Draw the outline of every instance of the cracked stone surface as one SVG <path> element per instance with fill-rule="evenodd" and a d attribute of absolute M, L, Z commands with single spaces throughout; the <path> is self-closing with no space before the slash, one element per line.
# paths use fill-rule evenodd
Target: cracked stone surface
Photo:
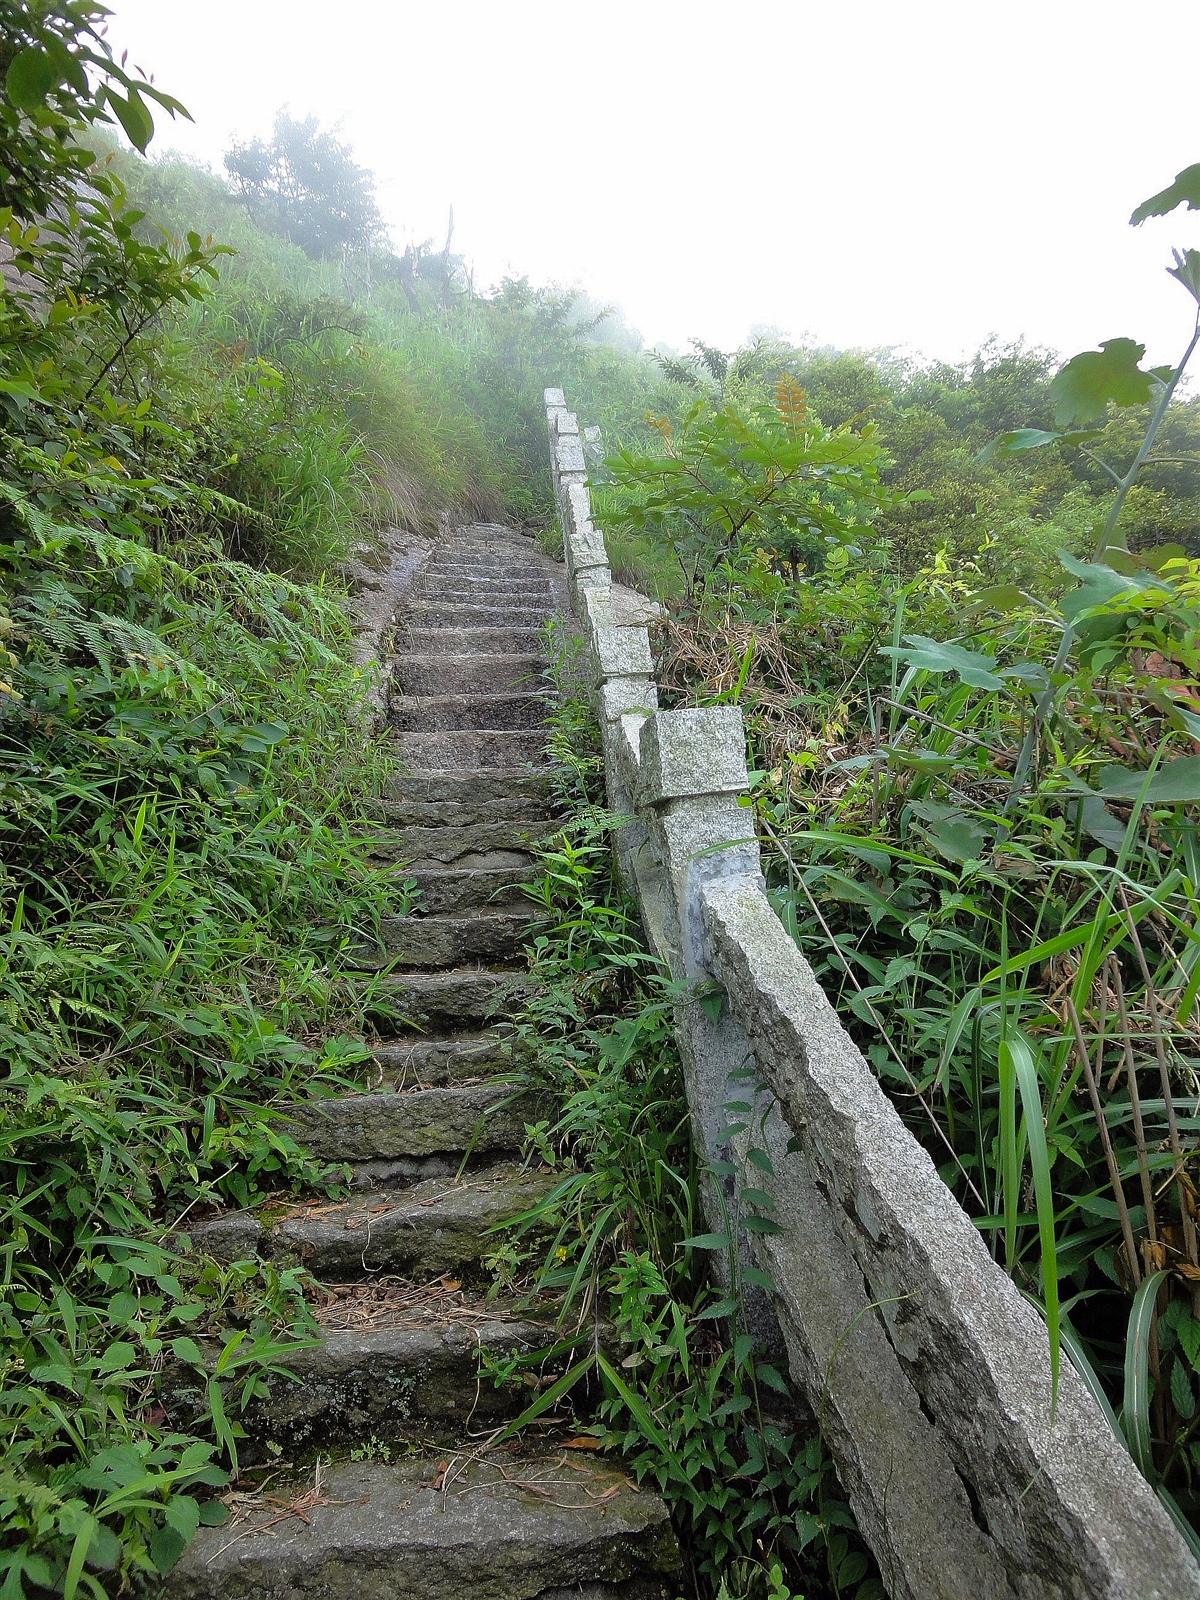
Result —
<path fill-rule="evenodd" d="M 303 1520 L 268 1508 L 254 1516 L 236 1538 L 226 1529 L 202 1529 L 161 1591 L 170 1600 L 410 1600 L 534 1600 L 556 1591 L 577 1597 L 581 1591 L 603 1600 L 667 1600 L 677 1589 L 678 1553 L 665 1509 L 656 1495 L 635 1492 L 619 1467 L 581 1461 L 576 1471 L 548 1459 L 510 1457 L 474 1462 L 449 1480 L 444 1493 L 436 1488 L 441 1463 L 430 1456 L 395 1463 L 350 1463 L 332 1470 L 324 1477 L 320 1501 L 305 1508 Z"/>

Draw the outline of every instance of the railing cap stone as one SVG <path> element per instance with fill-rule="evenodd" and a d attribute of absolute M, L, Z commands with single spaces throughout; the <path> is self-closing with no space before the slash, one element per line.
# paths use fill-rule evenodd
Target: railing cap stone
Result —
<path fill-rule="evenodd" d="M 685 709 L 658 713 L 647 720 L 640 730 L 640 765 L 643 797 L 650 803 L 689 796 L 743 792 L 748 786 L 745 735 L 741 709 L 734 706 Z"/>

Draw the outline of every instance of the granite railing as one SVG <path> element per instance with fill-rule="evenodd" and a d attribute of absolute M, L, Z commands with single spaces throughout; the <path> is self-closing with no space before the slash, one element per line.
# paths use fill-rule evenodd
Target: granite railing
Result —
<path fill-rule="evenodd" d="M 773 1176 L 755 1169 L 753 1184 L 769 1192 L 782 1231 L 741 1240 L 773 1285 L 771 1299 L 794 1384 L 831 1448 L 847 1496 L 893 1600 L 1100 1600 L 1177 1600 L 1200 1596 L 1200 1571 L 1180 1533 L 1064 1355 L 1055 1408 L 1045 1324 L 1000 1266 L 884 1092 L 767 900 L 750 810 L 738 802 L 747 789 L 746 744 L 738 707 L 659 711 L 646 618 L 613 581 L 602 536 L 593 524 L 582 441 L 561 389 L 545 390 L 553 478 L 574 617 L 584 637 L 604 749 L 609 806 L 625 819 L 614 835 L 620 871 L 638 902 L 647 936 L 681 990 L 722 994 L 721 1008 L 685 999 L 675 1017 L 698 1155 L 728 1162 L 726 1102 L 754 1099 L 755 1141 L 769 1153 Z M 723 1229 L 721 1200 L 712 1187 L 705 1199 L 711 1228 Z"/>

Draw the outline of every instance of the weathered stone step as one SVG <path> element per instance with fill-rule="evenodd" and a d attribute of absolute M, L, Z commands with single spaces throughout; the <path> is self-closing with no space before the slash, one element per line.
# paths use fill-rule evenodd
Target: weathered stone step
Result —
<path fill-rule="evenodd" d="M 450 694 L 427 696 L 405 696 L 393 699 L 390 708 L 390 722 L 395 729 L 416 731 L 465 730 L 522 730 L 541 729 L 551 703 L 548 694 L 525 692 Z"/>
<path fill-rule="evenodd" d="M 509 973 L 469 967 L 443 971 L 391 975 L 380 979 L 377 991 L 387 1000 L 390 1008 L 402 1014 L 410 1025 L 414 1025 L 426 1032 L 450 1032 L 471 1030 L 491 1024 L 515 1012 L 539 988 L 532 980 Z"/>
<path fill-rule="evenodd" d="M 483 1258 L 496 1247 L 488 1232 L 527 1211 L 553 1187 L 557 1175 L 504 1164 L 467 1171 L 460 1179 L 432 1178 L 403 1189 L 369 1192 L 344 1201 L 296 1206 L 278 1217 L 268 1211 L 266 1221 L 255 1211 L 231 1212 L 189 1228 L 194 1244 L 223 1260 L 299 1257 L 316 1277 L 342 1281 L 383 1271 L 421 1278 L 468 1271 L 479 1274 Z"/>
<path fill-rule="evenodd" d="M 481 599 L 529 597 L 532 602 L 544 603 L 552 600 L 552 591 L 548 580 L 544 574 L 528 578 L 513 577 L 505 570 L 494 574 L 469 576 L 461 573 L 449 573 L 444 571 L 431 575 L 421 590 L 422 597 L 437 603 L 460 601 L 477 604 Z"/>
<path fill-rule="evenodd" d="M 498 600 L 490 603 L 420 604 L 412 606 L 407 613 L 407 620 L 412 628 L 434 631 L 441 629 L 455 629 L 472 626 L 485 627 L 514 627 L 535 628 L 550 615 L 552 608 L 549 601 L 540 606 L 529 603 L 512 603 Z"/>
<path fill-rule="evenodd" d="M 351 1320 L 360 1309 L 367 1325 L 323 1330 L 322 1345 L 288 1355 L 288 1376 L 276 1372 L 265 1379 L 268 1391 L 242 1418 L 248 1441 L 238 1449 L 241 1466 L 269 1458 L 268 1442 L 281 1447 L 292 1459 L 315 1448 L 342 1447 L 359 1441 L 438 1436 L 468 1424 L 479 1429 L 518 1414 L 530 1401 L 530 1389 L 517 1385 L 497 1386 L 480 1372 L 480 1350 L 535 1357 L 553 1348 L 562 1339 L 552 1323 L 502 1313 L 479 1299 L 443 1314 L 441 1320 L 421 1316 L 422 1302 L 418 1290 L 414 1312 L 405 1315 L 404 1294 L 379 1296 L 368 1285 L 357 1300 L 350 1293 L 325 1313 L 343 1308 Z M 368 1320 L 375 1315 L 390 1316 L 393 1302 L 396 1316 L 411 1325 L 371 1327 Z M 182 1387 L 175 1391 L 182 1404 L 204 1404 L 199 1392 L 193 1398 Z M 461 1296 L 444 1293 L 441 1298 L 451 1304 Z"/>
<path fill-rule="evenodd" d="M 543 729 L 526 731 L 454 730 L 438 732 L 399 732 L 394 735 L 394 744 L 400 758 L 416 770 L 443 771 L 469 768 L 505 768 L 546 765 L 544 750 L 546 736 Z"/>
<path fill-rule="evenodd" d="M 478 562 L 460 560 L 445 556 L 430 562 L 422 571 L 424 580 L 444 580 L 448 582 L 498 582 L 550 586 L 546 568 L 519 560 L 509 561 L 482 559 Z"/>
<path fill-rule="evenodd" d="M 410 626 L 402 631 L 397 641 L 405 653 L 423 656 L 444 654 L 457 656 L 475 654 L 537 654 L 543 641 L 539 626 L 514 625 L 511 621 L 497 626 L 429 627 Z"/>
<path fill-rule="evenodd" d="M 480 800 L 444 798 L 438 801 L 400 798 L 372 802 L 369 808 L 374 819 L 396 828 L 411 826 L 451 826 L 464 827 L 484 823 L 515 822 L 541 831 L 552 831 L 555 820 L 546 801 L 539 798 L 528 799 L 518 796 Z"/>
<path fill-rule="evenodd" d="M 520 1151 L 525 1123 L 545 1114 L 544 1101 L 509 1084 L 490 1083 L 471 1087 L 443 1087 L 369 1093 L 310 1100 L 291 1110 L 286 1123 L 299 1142 L 320 1159 L 353 1163 L 445 1153 L 461 1154 L 469 1149 L 475 1154 Z"/>
<path fill-rule="evenodd" d="M 482 907 L 469 914 L 441 914 L 384 918 L 381 922 L 382 941 L 386 952 L 406 966 L 429 969 L 454 966 L 470 960 L 508 962 L 518 957 L 537 920 L 537 910 L 531 905 L 497 909 Z"/>
<path fill-rule="evenodd" d="M 513 1042 L 494 1033 L 469 1033 L 443 1037 L 422 1038 L 376 1044 L 372 1048 L 372 1055 L 386 1083 L 395 1091 L 469 1083 L 512 1071 L 519 1063 L 522 1053 Z"/>
<path fill-rule="evenodd" d="M 472 693 L 532 692 L 544 690 L 544 658 L 537 654 L 488 653 L 457 656 L 435 655 L 428 657 L 406 655 L 395 657 L 393 679 L 405 695 L 438 695 Z"/>
<path fill-rule="evenodd" d="M 516 769 L 447 771 L 410 771 L 390 778 L 387 793 L 397 801 L 423 803 L 451 802 L 465 804 L 519 801 L 545 801 L 553 790 L 551 773 Z"/>
<path fill-rule="evenodd" d="M 202 1529 L 159 1590 L 164 1600 L 534 1600 L 567 1600 L 668 1600 L 679 1592 L 680 1560 L 666 1507 L 656 1495 L 634 1489 L 621 1466 L 600 1460 L 563 1461 L 563 1452 L 519 1458 L 502 1451 L 480 1461 L 466 1450 L 450 1462 L 434 1453 L 393 1462 L 351 1462 L 325 1469 L 319 1495 L 309 1495 L 303 1517 L 280 1515 L 279 1508 L 312 1487 L 311 1481 L 271 1486 L 274 1503 L 256 1511 L 236 1534 L 225 1528 Z"/>
<path fill-rule="evenodd" d="M 452 863 L 466 856 L 499 852 L 518 857 L 528 857 L 544 834 L 538 824 L 512 821 L 456 826 L 404 827 L 380 836 L 373 842 L 372 855 L 376 860 Z"/>
<path fill-rule="evenodd" d="M 537 878 L 539 870 L 532 859 L 526 859 L 520 865 L 496 867 L 461 865 L 451 868 L 415 868 L 404 876 L 412 878 L 419 893 L 416 902 L 423 914 L 434 915 L 485 907 L 491 909 L 528 904 L 522 886 Z"/>

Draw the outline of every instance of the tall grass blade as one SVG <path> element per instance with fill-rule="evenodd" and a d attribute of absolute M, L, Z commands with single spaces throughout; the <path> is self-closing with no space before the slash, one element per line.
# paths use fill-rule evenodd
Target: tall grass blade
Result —
<path fill-rule="evenodd" d="M 1158 1291 L 1168 1274 L 1163 1268 L 1146 1277 L 1135 1295 L 1129 1318 L 1125 1355 L 1123 1420 L 1125 1433 L 1130 1452 L 1143 1475 L 1152 1482 L 1154 1473 L 1150 1426 L 1150 1397 L 1149 1356 L 1151 1335 L 1155 1319 L 1155 1302 Z"/>
<path fill-rule="evenodd" d="M 1008 1055 L 1011 1071 L 1019 1086 L 1024 1116 L 1025 1132 L 1034 1186 L 1041 1252 L 1043 1290 L 1050 1347 L 1052 1386 L 1051 1415 L 1056 1411 L 1060 1362 L 1060 1324 L 1054 1196 L 1044 1124 L 1040 1082 L 1033 1052 L 1024 1037 L 1015 1035 L 1000 1045 L 1001 1056 Z M 1009 1213 L 1009 1192 L 1005 1185 L 1006 1227 Z"/>

